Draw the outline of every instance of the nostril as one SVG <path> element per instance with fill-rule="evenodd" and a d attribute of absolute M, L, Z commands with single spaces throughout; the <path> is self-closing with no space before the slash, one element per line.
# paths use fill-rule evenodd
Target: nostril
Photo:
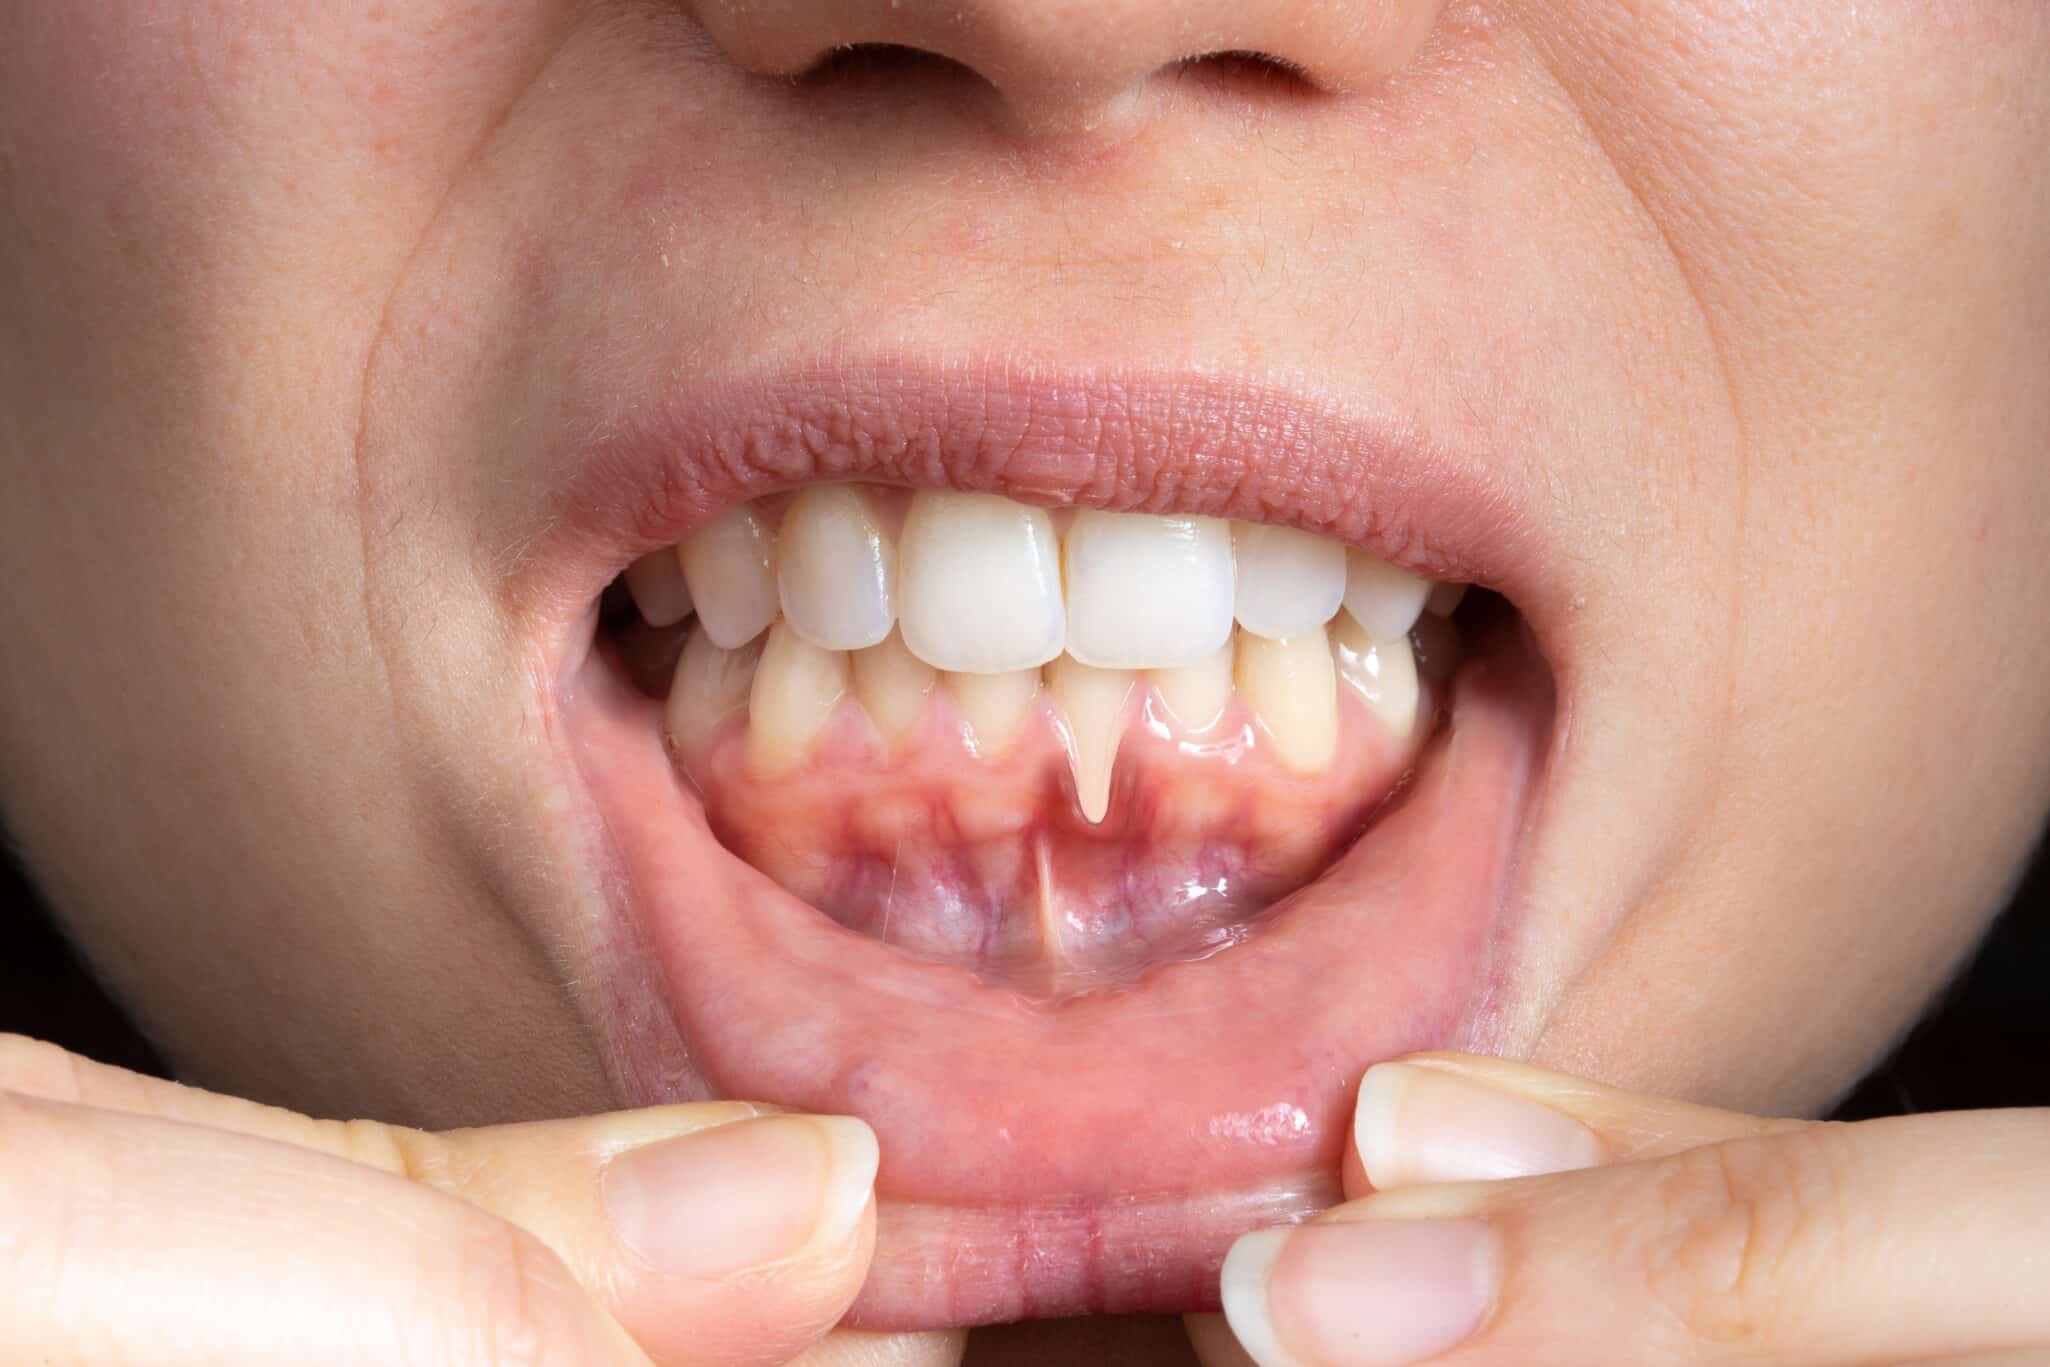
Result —
<path fill-rule="evenodd" d="M 926 76 L 980 79 L 965 63 L 932 51 L 907 44 L 884 42 L 858 42 L 839 45 L 822 54 L 814 64 L 797 77 L 800 82 L 821 86 Z"/>
<path fill-rule="evenodd" d="M 1186 57 L 1174 65 L 1179 74 L 1208 80 L 1249 93 L 1296 95 L 1317 91 L 1320 87 L 1307 68 L 1298 62 L 1269 53 L 1251 50 L 1223 50 Z"/>

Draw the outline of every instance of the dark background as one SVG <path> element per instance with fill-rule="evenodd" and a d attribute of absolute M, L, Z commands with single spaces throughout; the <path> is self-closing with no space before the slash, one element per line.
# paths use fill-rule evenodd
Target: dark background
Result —
<path fill-rule="evenodd" d="M 2013 1105 L 2050 1105 L 2050 861 L 2040 851 L 2014 900 L 1966 972 L 1897 1050 L 1844 1101 L 1836 1114 L 1851 1119 L 1926 1110 Z M 161 1062 L 93 983 L 53 925 L 15 860 L 0 853 L 0 1030 L 47 1038 L 90 1057 L 145 1071 L 164 1072 Z"/>

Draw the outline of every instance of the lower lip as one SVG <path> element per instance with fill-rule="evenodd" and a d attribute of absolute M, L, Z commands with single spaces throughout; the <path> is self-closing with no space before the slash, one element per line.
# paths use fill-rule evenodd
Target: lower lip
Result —
<path fill-rule="evenodd" d="M 560 700 L 575 768 L 594 806 L 599 857 L 616 875 L 615 910 L 655 955 L 672 1014 L 704 1091 L 664 1076 L 634 1079 L 641 1099 L 691 1100 L 709 1094 L 866 1118 L 880 1138 L 878 1256 L 850 1321 L 859 1328 L 916 1329 L 1079 1314 L 1188 1312 L 1216 1308 L 1216 1270 L 1232 1239 L 1250 1228 L 1299 1219 L 1336 1200 L 1351 1090 L 1371 1063 L 1420 1049 L 1485 1043 L 1491 984 L 1501 983 L 1513 866 L 1551 716 L 1551 697 L 1527 640 L 1470 661 L 1453 682 L 1448 718 L 1405 797 L 1323 877 L 1270 914 L 1260 934 L 1205 961 L 1160 966 L 1126 989 L 1054 1002 L 1029 1000 L 949 966 L 921 962 L 833 924 L 720 847 L 668 757 L 655 705 L 594 656 Z"/>

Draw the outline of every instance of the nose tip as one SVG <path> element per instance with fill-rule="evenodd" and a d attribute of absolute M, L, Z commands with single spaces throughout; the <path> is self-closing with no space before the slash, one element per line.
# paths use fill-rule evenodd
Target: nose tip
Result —
<path fill-rule="evenodd" d="M 994 89 L 1010 130 L 1032 136 L 1111 129 L 1133 118 L 1153 77 L 1193 59 L 1222 55 L 1257 58 L 1291 72 L 1310 88 L 1341 95 L 1369 88 L 1406 64 L 1427 37 L 1443 0 L 701 0 L 696 14 L 710 35 L 738 64 L 763 73 L 797 77 L 850 47 L 906 48 L 946 59 L 973 72 Z"/>

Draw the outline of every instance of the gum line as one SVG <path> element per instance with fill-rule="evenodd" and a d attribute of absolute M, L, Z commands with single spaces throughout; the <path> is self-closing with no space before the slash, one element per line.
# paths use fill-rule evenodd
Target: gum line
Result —
<path fill-rule="evenodd" d="M 998 757 L 976 756 L 972 734 L 943 694 L 932 700 L 914 731 L 887 744 L 852 700 L 841 703 L 803 768 L 765 779 L 748 765 L 745 714 L 732 716 L 677 755 L 680 768 L 704 802 L 707 823 L 722 844 L 804 902 L 846 927 L 922 958 L 954 964 L 1038 998 L 1123 986 L 1155 964 L 1201 958 L 1245 938 L 1265 911 L 1313 879 L 1350 845 L 1414 763 L 1432 728 L 1428 685 L 1419 724 L 1408 738 L 1394 738 L 1348 692 L 1341 698 L 1339 742 L 1332 766 L 1314 777 L 1289 773 L 1275 759 L 1242 701 L 1197 736 L 1185 733 L 1151 692 L 1140 697 L 1119 750 L 1109 810 L 1100 824 L 1081 817 L 1058 711 L 1042 695 L 1014 742 Z"/>

